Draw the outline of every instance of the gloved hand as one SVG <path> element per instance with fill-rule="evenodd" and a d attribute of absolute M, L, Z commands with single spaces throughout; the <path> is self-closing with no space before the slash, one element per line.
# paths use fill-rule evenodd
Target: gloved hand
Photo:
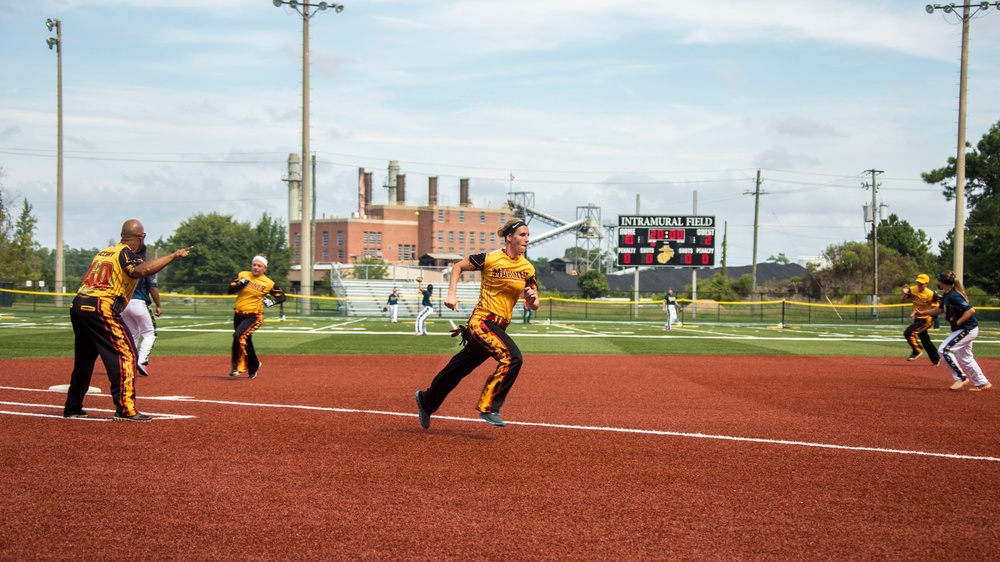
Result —
<path fill-rule="evenodd" d="M 270 307 L 274 305 L 275 303 L 274 299 L 273 299 L 269 297 L 264 297 L 263 301 L 263 305 L 266 307 Z"/>
<path fill-rule="evenodd" d="M 237 286 L 241 288 L 247 286 L 245 285 L 249 284 L 250 280 L 249 278 L 242 278 L 242 277 L 236 282 Z"/>

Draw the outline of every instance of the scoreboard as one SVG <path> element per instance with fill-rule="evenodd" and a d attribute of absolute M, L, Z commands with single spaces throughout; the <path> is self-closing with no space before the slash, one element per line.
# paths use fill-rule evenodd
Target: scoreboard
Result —
<path fill-rule="evenodd" d="M 656 266 L 689 267 L 715 267 L 715 216 L 675 216 L 619 215 L 618 232 L 617 265 L 621 267 Z"/>

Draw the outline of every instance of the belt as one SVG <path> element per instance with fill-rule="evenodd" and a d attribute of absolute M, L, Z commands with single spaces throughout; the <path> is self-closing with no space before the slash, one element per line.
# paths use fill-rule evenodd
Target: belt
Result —
<path fill-rule="evenodd" d="M 510 320 L 502 318 L 490 312 L 485 318 L 485 320 L 495 324 L 504 329 L 509 326 Z"/>

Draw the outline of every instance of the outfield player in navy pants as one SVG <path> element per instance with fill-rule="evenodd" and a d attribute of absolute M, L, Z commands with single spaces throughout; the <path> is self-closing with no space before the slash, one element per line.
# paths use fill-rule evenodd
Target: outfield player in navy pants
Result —
<path fill-rule="evenodd" d="M 81 405 L 90 385 L 96 359 L 100 355 L 110 382 L 110 394 L 115 405 L 114 421 L 151 421 L 153 417 L 137 412 L 135 401 L 134 379 L 137 368 L 137 354 L 134 342 L 120 314 L 131 298 L 138 279 L 155 274 L 173 261 L 188 256 L 191 246 L 146 263 L 136 254 L 145 239 L 143 224 L 133 218 L 123 223 L 120 242 L 99 252 L 93 260 L 71 305 L 70 316 L 75 338 L 75 351 L 74 366 L 64 408 L 64 418 L 88 417 Z"/>

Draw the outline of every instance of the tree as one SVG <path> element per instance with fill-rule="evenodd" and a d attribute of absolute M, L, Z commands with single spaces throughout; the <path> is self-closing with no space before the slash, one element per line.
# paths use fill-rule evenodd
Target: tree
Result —
<path fill-rule="evenodd" d="M 536 273 L 549 273 L 551 270 L 550 262 L 547 258 L 541 257 L 537 258 L 528 258 L 530 263 L 534 266 Z"/>
<path fill-rule="evenodd" d="M 930 250 L 932 242 L 923 230 L 915 230 L 906 220 L 900 220 L 897 215 L 891 214 L 888 219 L 880 221 L 878 229 L 878 238 L 880 246 L 884 246 L 893 249 L 901 255 L 913 258 L 918 268 L 927 271 L 937 270 L 937 259 Z M 870 242 L 872 238 L 872 234 L 870 230 L 866 238 Z"/>
<path fill-rule="evenodd" d="M 776 256 L 770 256 L 766 261 L 784 265 L 790 264 L 791 262 L 785 255 L 784 253 L 780 253 Z"/>
<path fill-rule="evenodd" d="M 31 213 L 32 207 L 26 198 L 22 202 L 22 209 L 16 222 L 12 220 L 11 205 L 12 199 L 0 183 L 0 279 L 13 282 L 19 285 L 26 280 L 37 281 L 43 279 L 43 263 L 38 254 L 39 246 L 34 237 L 37 220 Z M 2 168 L 0 169 L 0 180 L 3 176 Z"/>
<path fill-rule="evenodd" d="M 382 280 L 388 278 L 388 269 L 385 264 L 384 260 L 369 255 L 365 255 L 356 263 L 362 267 L 360 273 L 355 266 L 355 278 L 370 280 Z"/>
<path fill-rule="evenodd" d="M 609 293 L 610 289 L 606 279 L 603 273 L 596 269 L 591 269 L 578 277 L 577 284 L 583 296 L 588 299 L 603 297 Z"/>
<path fill-rule="evenodd" d="M 1000 195 L 984 199 L 970 213 L 967 224 L 966 246 L 964 255 L 967 266 L 965 270 L 965 282 L 967 286 L 977 286 L 994 295 L 1000 292 L 1000 235 Z"/>
<path fill-rule="evenodd" d="M 824 288 L 826 292 L 836 295 L 856 294 L 861 295 L 870 295 L 873 289 L 873 270 L 871 245 L 860 241 L 849 241 L 832 245 L 824 251 L 823 256 L 829 267 L 814 271 L 810 268 L 816 284 Z M 888 293 L 905 283 L 911 283 L 918 270 L 914 260 L 880 244 L 878 250 L 879 280 L 879 294 Z"/>
<path fill-rule="evenodd" d="M 10 197 L 0 183 L 0 280 L 12 280 L 15 265 L 9 254 L 10 252 L 11 238 L 13 234 L 13 226 L 8 206 L 9 206 Z M 3 176 L 2 171 L 0 168 L 0 180 Z"/>
<path fill-rule="evenodd" d="M 1000 122 L 994 124 L 977 144 L 977 150 L 966 152 L 965 171 L 965 193 L 970 209 L 974 209 L 980 201 L 1000 195 Z M 956 157 L 948 157 L 948 164 L 944 167 L 920 174 L 924 181 L 930 184 L 940 184 L 943 188 L 943 193 L 948 201 L 954 199 L 956 190 L 957 162 Z"/>
<path fill-rule="evenodd" d="M 218 293 L 225 292 L 228 283 L 240 271 L 247 270 L 254 255 L 262 252 L 268 255 L 268 275 L 280 285 L 287 284 L 287 274 L 291 260 L 284 227 L 276 223 L 265 213 L 255 228 L 251 228 L 250 223 L 236 221 L 230 216 L 214 213 L 206 214 L 198 213 L 182 223 L 166 242 L 161 239 L 155 243 L 155 247 L 170 249 L 195 246 L 188 258 L 173 263 L 160 274 L 159 284 L 185 287 L 196 286 L 205 292 Z"/>
<path fill-rule="evenodd" d="M 22 211 L 15 225 L 11 245 L 11 253 L 10 258 L 17 264 L 16 281 L 32 280 L 36 281 L 42 278 L 42 263 L 37 253 L 39 246 L 34 237 L 37 223 L 37 219 L 31 214 L 32 207 L 25 198 L 22 205 Z"/>
<path fill-rule="evenodd" d="M 969 209 L 965 235 L 966 246 L 963 255 L 968 266 L 965 271 L 965 281 L 967 286 L 979 284 L 995 292 L 1000 284 L 1000 250 L 988 244 L 996 239 L 995 226 L 998 216 L 1000 193 L 1000 121 L 992 126 L 977 144 L 975 150 L 966 152 L 965 178 L 965 194 Z M 948 157 L 948 165 L 922 174 L 924 182 L 942 185 L 944 197 L 949 201 L 954 199 L 956 188 L 956 158 Z M 939 243 L 941 267 L 948 268 L 954 263 L 954 231 L 950 231 L 945 241 Z"/>

